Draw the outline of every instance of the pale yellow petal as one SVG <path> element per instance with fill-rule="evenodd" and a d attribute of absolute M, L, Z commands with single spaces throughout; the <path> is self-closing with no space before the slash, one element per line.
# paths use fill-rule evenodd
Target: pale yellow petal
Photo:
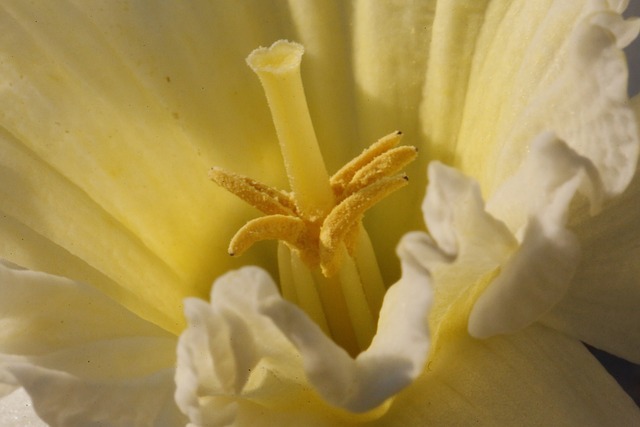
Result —
<path fill-rule="evenodd" d="M 409 254 L 423 265 L 432 275 L 436 294 L 433 308 L 429 314 L 435 340 L 439 334 L 438 329 L 446 328 L 451 316 L 456 317 L 461 314 L 457 312 L 456 301 L 467 299 L 476 292 L 469 291 L 482 284 L 485 277 L 493 275 L 509 258 L 517 248 L 517 241 L 504 224 L 485 211 L 478 184 L 455 169 L 445 166 L 438 162 L 433 162 L 429 168 L 429 185 L 423 207 L 426 223 L 433 238 L 433 242 L 422 232 L 407 234 L 400 243 L 400 252 Z M 440 251 L 441 257 L 433 256 Z"/>
<path fill-rule="evenodd" d="M 499 333 L 511 333 L 530 324 L 557 304 L 565 295 L 577 270 L 580 256 L 580 245 L 576 236 L 566 226 L 570 205 L 579 191 L 591 201 L 592 208 L 599 209 L 602 196 L 602 184 L 598 171 L 590 160 L 577 154 L 552 134 L 542 133 L 532 144 L 531 151 L 516 174 L 509 178 L 494 194 L 488 205 L 488 210 L 497 217 L 503 219 L 513 232 L 519 236 L 519 248 L 508 261 L 502 265 L 500 273 L 480 296 L 472 309 L 469 320 L 469 331 L 474 337 L 483 338 Z"/>
<path fill-rule="evenodd" d="M 463 114 L 465 100 L 476 46 L 481 30 L 485 32 L 494 30 L 498 21 L 492 17 L 497 13 L 489 14 L 487 10 L 491 2 L 485 0 L 469 2 L 462 0 L 446 0 L 437 2 L 433 27 L 434 36 L 430 48 L 427 73 L 423 91 L 423 99 L 420 109 L 422 120 L 422 130 L 427 140 L 427 155 L 430 159 L 452 163 L 455 157 L 457 137 Z M 502 9 L 506 7 L 505 2 L 493 2 L 490 6 L 494 9 Z"/>
<path fill-rule="evenodd" d="M 68 427 L 84 427 L 90 425 L 107 425 L 117 427 L 176 427 L 185 425 L 186 419 L 179 411 L 173 401 L 174 384 L 172 380 L 173 370 L 169 369 L 156 375 L 133 377 L 118 382 L 110 381 L 103 382 L 83 379 L 62 372 L 41 368 L 17 367 L 12 371 L 22 382 L 34 401 L 37 414 L 51 426 Z"/>
<path fill-rule="evenodd" d="M 546 129 L 554 131 L 578 153 L 589 158 L 601 173 L 606 193 L 620 193 L 633 175 L 638 150 L 637 127 L 626 102 L 627 73 L 623 55 L 617 44 L 616 34 L 628 39 L 627 31 L 618 30 L 620 21 L 603 19 L 613 13 L 606 2 L 516 1 L 511 3 L 497 2 L 491 4 L 474 53 L 460 130 L 457 136 L 455 164 L 481 181 L 484 193 L 488 194 L 508 176 L 512 174 L 525 156 L 533 136 Z M 602 27 L 613 22 L 613 28 Z"/>
<path fill-rule="evenodd" d="M 637 244 L 640 239 L 640 220 L 638 214 L 640 203 L 640 175 L 637 171 L 630 185 L 622 195 L 606 204 L 599 216 L 591 217 L 584 206 L 574 213 L 573 226 L 582 247 L 582 258 L 576 274 L 572 281 L 567 296 L 542 321 L 585 342 L 636 363 L 640 363 L 640 321 L 638 309 L 640 305 L 640 249 Z M 640 115 L 640 96 L 636 96 L 630 100 L 636 115 Z"/>
<path fill-rule="evenodd" d="M 401 130 L 405 136 L 404 142 L 422 149 L 425 145 L 421 133 L 418 111 L 421 100 L 432 34 L 435 1 L 417 1 L 407 2 L 358 0 L 354 3 L 353 18 L 352 62 L 355 84 L 356 108 L 355 121 L 361 146 L 355 154 L 370 143 L 395 130 Z M 428 155 L 419 155 L 417 159 L 407 170 L 411 185 L 379 204 L 365 219 L 365 226 L 376 248 L 378 259 L 386 260 L 380 266 L 387 283 L 391 283 L 399 277 L 399 263 L 395 259 L 394 249 L 402 234 L 423 227 L 416 201 L 422 200 L 424 193 L 424 171 L 428 161 Z M 402 215 L 402 221 L 388 221 L 388 217 L 396 217 Z"/>
<path fill-rule="evenodd" d="M 278 147 L 260 87 L 247 68 L 243 58 L 257 45 L 287 35 L 287 25 L 279 25 L 277 17 L 287 20 L 282 8 L 250 8 L 239 2 L 153 5 L 147 2 L 108 4 L 59 2 L 34 5 L 23 2 L 5 2 L 0 10 L 2 58 L 0 62 L 0 122 L 3 144 L 14 148 L 3 148 L 7 191 L 15 196 L 4 199 L 3 212 L 90 266 L 108 279 L 96 284 L 116 298 L 123 292 L 108 281 L 116 282 L 137 299 L 150 298 L 149 303 L 165 313 L 168 319 L 155 319 L 149 308 L 139 307 L 135 310 L 174 331 L 181 329 L 181 299 L 186 295 L 205 295 L 214 277 L 237 263 L 224 254 L 233 231 L 254 213 L 209 182 L 205 173 L 213 165 L 242 165 L 240 172 L 255 172 L 254 177 L 269 176 L 268 183 L 283 177 Z M 275 258 L 259 247 L 242 261 L 267 264 Z M 9 149 L 27 153 L 34 162 L 12 161 Z M 53 203 L 42 195 L 52 197 L 58 192 L 78 195 Z M 27 250 L 8 248 L 4 255 Z M 39 185 L 35 193 L 24 186 Z M 229 39 L 235 43 L 211 43 Z M 131 299 L 123 301 L 132 308 Z M 72 272 L 71 277 L 85 278 Z"/>
<path fill-rule="evenodd" d="M 29 360 L 40 360 L 44 366 L 63 368 L 70 372 L 78 373 L 82 372 L 95 378 L 124 378 L 135 372 L 144 374 L 157 369 L 171 367 L 174 357 L 172 349 L 175 338 L 164 330 L 143 320 L 89 286 L 63 278 L 19 268 L 4 261 L 0 265 L 0 282 L 3 297 L 0 303 L 3 316 L 0 345 L 2 361 L 17 357 Z M 108 362 L 107 352 L 118 351 L 117 346 L 109 343 L 120 340 L 122 348 L 139 346 L 145 340 L 158 350 L 153 357 L 133 357 L 126 360 L 115 358 L 111 363 L 100 368 L 99 364 Z M 97 365 L 77 364 L 78 356 L 68 357 L 74 351 L 88 355 L 93 352 L 92 358 Z"/>
<path fill-rule="evenodd" d="M 582 258 L 567 295 L 551 313 L 543 319 L 544 322 L 592 345 L 636 363 L 640 363 L 640 266 L 640 248 L 637 244 L 640 240 L 640 218 L 638 214 L 640 203 L 640 175 L 636 174 L 635 179 L 625 193 L 617 200 L 607 205 L 599 216 L 581 220 L 575 229 L 582 248 Z"/>
<path fill-rule="evenodd" d="M 519 333 L 485 340 L 473 340 L 462 331 L 449 335 L 439 351 L 433 355 L 423 375 L 412 386 L 398 395 L 386 416 L 379 420 L 381 426 L 428 425 L 467 426 L 505 426 L 509 425 L 528 426 L 558 425 L 569 426 L 637 425 L 640 421 L 640 412 L 637 407 L 581 343 L 543 326 L 533 326 Z"/>
<path fill-rule="evenodd" d="M 86 280 L 123 304 L 134 309 L 141 315 L 172 331 L 179 331 L 182 324 L 179 314 L 181 307 L 182 294 L 176 286 L 181 282 L 177 274 L 135 236 L 79 188 L 44 162 L 14 139 L 0 134 L 0 145 L 3 155 L 0 159 L 0 176 L 4 184 L 0 188 L 3 204 L 0 208 L 3 214 L 3 255 L 17 262 L 27 262 L 31 268 L 43 268 L 48 272 L 67 275 L 72 278 Z M 31 242 L 38 246 L 30 247 Z"/>
<path fill-rule="evenodd" d="M 295 33 L 294 40 L 302 44 L 306 50 L 302 66 L 302 76 L 306 95 L 315 130 L 326 166 L 330 172 L 336 171 L 344 162 L 359 153 L 362 147 L 371 142 L 359 138 L 356 118 L 355 89 L 351 58 L 353 46 L 349 44 L 352 34 L 351 22 L 353 2 L 338 1 L 289 0 L 288 5 Z"/>

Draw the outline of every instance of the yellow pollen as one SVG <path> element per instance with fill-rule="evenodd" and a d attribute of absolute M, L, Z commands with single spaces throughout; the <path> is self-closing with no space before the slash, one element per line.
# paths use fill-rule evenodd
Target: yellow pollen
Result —
<path fill-rule="evenodd" d="M 238 230 L 231 240 L 228 251 L 232 255 L 240 255 L 258 241 L 277 240 L 280 289 L 283 297 L 299 306 L 328 335 L 353 356 L 368 347 L 375 333 L 380 308 L 386 291 L 372 246 L 362 222 L 365 212 L 385 197 L 407 184 L 407 177 L 400 171 L 417 157 L 417 149 L 409 146 L 398 146 L 402 136 L 401 132 L 394 132 L 380 139 L 330 177 L 325 166 L 308 110 L 300 73 L 300 64 L 304 49 L 300 44 L 280 40 L 268 48 L 258 48 L 248 56 L 247 62 L 260 79 L 272 116 L 289 182 L 290 192 L 272 188 L 251 178 L 213 167 L 208 175 L 215 182 L 266 215 L 250 221 Z"/>
<path fill-rule="evenodd" d="M 331 188 L 337 202 L 326 216 L 310 218 L 298 210 L 288 193 L 271 187 L 244 176 L 225 171 L 219 168 L 213 168 L 209 175 L 213 181 L 267 215 L 249 222 L 238 231 L 231 241 L 228 252 L 232 255 L 240 255 L 258 241 L 267 240 L 280 240 L 290 246 L 310 268 L 320 267 L 325 277 L 332 277 L 339 269 L 341 256 L 340 245 L 344 243 L 349 253 L 353 253 L 357 240 L 360 222 L 365 212 L 385 197 L 407 184 L 408 178 L 403 174 L 393 175 L 416 158 L 416 148 L 407 146 L 395 148 L 402 136 L 401 132 L 395 132 L 378 141 L 342 168 L 330 178 Z"/>

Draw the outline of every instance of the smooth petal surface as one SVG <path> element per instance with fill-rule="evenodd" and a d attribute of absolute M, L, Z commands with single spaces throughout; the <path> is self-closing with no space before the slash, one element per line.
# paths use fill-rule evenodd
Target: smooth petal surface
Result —
<path fill-rule="evenodd" d="M 7 427 L 46 427 L 47 425 L 36 415 L 30 398 L 23 388 L 15 391 L 7 397 L 0 399 L 0 425 Z"/>
<path fill-rule="evenodd" d="M 184 417 L 177 409 L 173 400 L 175 386 L 173 382 L 174 369 L 171 368 L 157 374 L 115 382 L 111 381 L 89 381 L 58 371 L 23 365 L 14 365 L 9 370 L 26 389 L 34 402 L 38 415 L 49 424 L 55 426 L 83 427 L 93 425 L 105 425 L 121 427 L 175 427 L 185 423 Z"/>
<path fill-rule="evenodd" d="M 272 166 L 280 163 L 276 140 L 269 136 L 272 126 L 258 83 L 253 87 L 244 84 L 253 79 L 244 62 L 245 55 L 262 42 L 272 42 L 271 25 L 263 26 L 264 15 L 248 13 L 244 5 L 196 2 L 190 6 L 134 2 L 102 4 L 98 2 L 67 2 L 33 5 L 18 1 L 4 3 L 0 12 L 2 57 L 0 61 L 0 118 L 3 155 L 3 213 L 23 228 L 89 264 L 101 280 L 90 280 L 111 296 L 171 331 L 179 331 L 183 327 L 181 300 L 186 294 L 206 295 L 212 279 L 230 266 L 229 257 L 221 256 L 212 264 L 212 253 L 223 253 L 232 229 L 250 216 L 250 211 L 211 184 L 206 175 L 210 165 L 245 164 L 254 167 L 260 175 L 279 176 Z M 56 204 L 41 195 L 74 194 Z M 236 44 L 214 43 L 210 40 L 227 40 L 232 27 Z M 15 160 L 11 151 L 19 151 L 28 161 Z M 258 34 L 250 29 L 265 27 L 266 33 Z M 240 125 L 249 116 L 253 121 L 251 126 Z M 80 271 L 70 277 L 85 280 Z M 263 149 L 250 149 L 259 140 Z M 41 267 L 30 258 L 32 268 Z M 225 63 L 238 64 L 230 70 Z"/>
<path fill-rule="evenodd" d="M 429 142 L 422 137 L 421 116 L 417 113 L 424 96 L 422 90 L 425 81 L 427 68 L 431 66 L 431 45 L 434 35 L 436 1 L 391 1 L 373 2 L 366 0 L 353 1 L 353 31 L 350 49 L 355 89 L 356 107 L 354 118 L 361 144 L 374 141 L 394 130 L 403 130 L 404 143 L 426 150 Z M 387 260 L 379 264 L 387 283 L 394 283 L 400 276 L 400 263 L 396 261 L 395 248 L 401 236 L 408 231 L 422 228 L 422 219 L 415 202 L 424 198 L 424 172 L 430 158 L 426 155 L 419 155 L 415 162 L 406 169 L 412 184 L 382 202 L 365 217 L 364 224 L 376 248 L 377 258 Z M 402 211 L 402 221 L 388 221 L 389 217 Z M 449 38 L 448 33 L 441 38 Z"/>
<path fill-rule="evenodd" d="M 173 366 L 175 358 L 175 338 L 156 326 L 137 317 L 92 288 L 67 279 L 21 269 L 3 262 L 0 266 L 0 310 L 3 314 L 0 336 L 0 376 L 4 384 L 15 387 L 22 385 L 32 397 L 36 413 L 47 422 L 57 426 L 84 426 L 108 421 L 118 425 L 159 425 L 180 419 L 173 401 Z"/>
<path fill-rule="evenodd" d="M 607 205 L 599 216 L 591 218 L 586 217 L 575 226 L 575 231 L 580 240 L 582 248 L 582 258 L 567 295 L 554 310 L 543 319 L 545 323 L 574 336 L 592 345 L 636 363 L 640 363 L 640 315 L 638 311 L 640 304 L 640 273 L 638 260 L 640 256 L 638 244 L 640 237 L 640 228 L 638 210 L 640 203 L 640 180 L 637 176 L 622 197 Z"/>
<path fill-rule="evenodd" d="M 332 171 L 371 142 L 394 129 L 419 129 L 417 110 L 426 65 L 433 6 L 432 2 L 417 2 L 408 9 L 381 3 L 200 1 L 178 4 L 140 0 L 120 2 L 63 1 L 45 5 L 8 0 L 0 8 L 0 51 L 0 140 L 3 152 L 12 153 L 2 157 L 2 214 L 0 225 L 2 255 L 22 265 L 90 283 L 142 316 L 177 334 L 183 326 L 181 300 L 189 295 L 205 296 L 213 279 L 229 269 L 245 264 L 276 266 L 274 254 L 267 245 L 259 245 L 240 261 L 222 255 L 234 231 L 256 213 L 210 183 L 205 173 L 214 164 L 283 188 L 286 182 L 273 126 L 260 85 L 243 60 L 255 47 L 281 39 L 300 40 L 308 49 L 302 71 L 312 116 L 329 167 Z M 408 220 L 373 229 L 372 236 L 382 255 L 391 261 L 381 266 L 389 283 L 399 278 L 399 265 L 392 253 L 401 233 L 420 226 L 420 215 L 416 211 Z M 422 196 L 423 188 L 418 184 L 372 213 L 371 221 L 386 217 L 385 211 L 400 205 L 413 206 L 412 200 Z M 415 49 L 426 54 L 410 55 Z M 50 200 L 60 193 L 60 201 Z"/>
<path fill-rule="evenodd" d="M 640 422 L 640 412 L 635 404 L 619 387 L 581 343 L 537 324 L 517 334 L 496 337 L 486 340 L 474 340 L 464 333 L 465 325 L 459 323 L 460 331 L 447 336 L 439 349 L 431 356 L 425 372 L 412 386 L 399 394 L 390 410 L 378 423 L 385 426 L 430 425 L 465 426 L 471 425 L 488 426 L 520 425 L 525 426 L 558 425 L 574 426 L 635 425 Z"/>
<path fill-rule="evenodd" d="M 569 206 L 575 195 L 579 193 L 587 199 L 590 205 L 590 212 L 595 215 L 601 208 L 604 198 L 603 184 L 600 174 L 591 160 L 578 154 L 553 134 L 546 132 L 537 136 L 531 145 L 531 151 L 516 173 L 502 184 L 491 197 L 487 203 L 487 211 L 504 222 L 514 234 L 522 234 L 531 218 L 535 217 L 553 227 L 563 227 L 569 218 Z"/>

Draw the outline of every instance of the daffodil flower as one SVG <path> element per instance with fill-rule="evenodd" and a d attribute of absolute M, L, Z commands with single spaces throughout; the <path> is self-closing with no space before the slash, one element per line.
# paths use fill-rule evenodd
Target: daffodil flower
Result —
<path fill-rule="evenodd" d="M 448 1 L 397 5 L 386 2 L 127 2 L 3 3 L 0 9 L 0 163 L 1 167 L 0 272 L 0 394 L 24 387 L 40 419 L 53 426 L 296 425 L 554 425 L 632 425 L 640 421 L 640 412 L 580 341 L 640 363 L 638 240 L 637 101 L 626 98 L 627 70 L 622 49 L 638 35 L 640 23 L 622 18 L 626 1 Z"/>

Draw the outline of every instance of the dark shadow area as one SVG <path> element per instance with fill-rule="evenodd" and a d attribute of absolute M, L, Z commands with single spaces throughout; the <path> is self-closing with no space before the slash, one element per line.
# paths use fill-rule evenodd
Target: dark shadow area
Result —
<path fill-rule="evenodd" d="M 634 95 L 640 93 L 640 37 L 635 40 L 624 50 L 627 55 L 629 70 L 629 86 L 628 90 L 630 95 Z M 640 17 L 640 0 L 631 0 L 627 9 L 623 16 L 627 17 Z"/>
<path fill-rule="evenodd" d="M 600 350 L 587 346 L 589 350 L 600 362 L 605 368 L 616 380 L 620 385 L 632 398 L 640 407 L 640 366 L 627 361 Z"/>

